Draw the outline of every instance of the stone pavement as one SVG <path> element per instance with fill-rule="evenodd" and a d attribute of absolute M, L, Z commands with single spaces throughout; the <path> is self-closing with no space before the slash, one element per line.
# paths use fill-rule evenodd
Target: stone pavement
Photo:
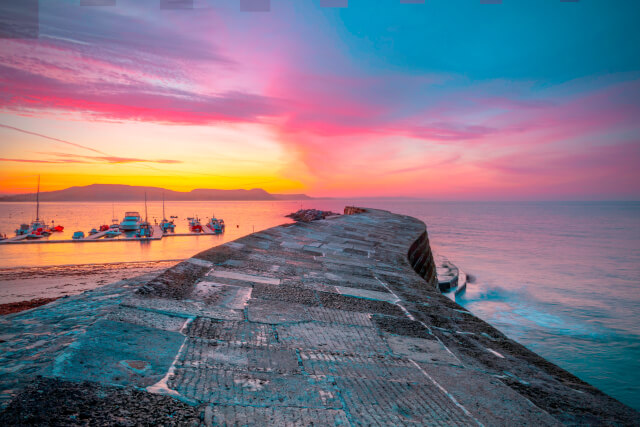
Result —
<path fill-rule="evenodd" d="M 375 210 L 358 213 L 310 223 L 299 223 L 272 228 L 206 251 L 160 274 L 112 284 L 32 310 L 0 318 L 0 406 L 1 425 L 27 424 L 302 425 L 518 425 L 599 424 L 640 425 L 639 414 L 511 340 L 439 293 L 424 223 L 416 219 Z"/>

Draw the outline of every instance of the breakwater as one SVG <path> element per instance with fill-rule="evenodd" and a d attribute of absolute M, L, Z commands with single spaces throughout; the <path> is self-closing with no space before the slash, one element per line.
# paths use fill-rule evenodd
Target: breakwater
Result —
<path fill-rule="evenodd" d="M 3 409 L 0 420 L 4 425 L 27 419 L 33 422 L 67 423 L 77 419 L 192 425 L 249 424 L 340 425 L 381 424 L 486 425 L 639 424 L 639 414 L 521 346 L 442 295 L 439 291 L 425 224 L 413 218 L 376 210 L 348 208 L 345 215 L 315 222 L 291 224 L 268 229 L 203 252 L 157 275 L 119 282 L 33 310 L 2 318 L 0 396 Z"/>

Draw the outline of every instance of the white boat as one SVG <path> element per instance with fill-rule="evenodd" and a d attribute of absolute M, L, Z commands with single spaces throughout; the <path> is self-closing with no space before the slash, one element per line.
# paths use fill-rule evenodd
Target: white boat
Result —
<path fill-rule="evenodd" d="M 141 220 L 140 213 L 131 211 L 130 212 L 126 212 L 123 221 L 119 225 L 119 229 L 123 231 L 136 231 L 140 229 L 140 224 Z"/>
<path fill-rule="evenodd" d="M 77 240 L 84 239 L 85 235 L 84 236 L 84 232 L 80 231 L 73 232 L 72 239 Z"/>

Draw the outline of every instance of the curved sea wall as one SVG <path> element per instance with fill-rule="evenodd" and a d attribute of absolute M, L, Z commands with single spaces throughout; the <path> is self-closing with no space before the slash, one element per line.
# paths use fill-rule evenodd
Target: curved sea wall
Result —
<path fill-rule="evenodd" d="M 412 267 L 416 273 L 427 281 L 433 287 L 438 288 L 438 281 L 434 259 L 429 242 L 427 231 L 425 230 L 409 249 L 407 257 Z"/>
<path fill-rule="evenodd" d="M 257 232 L 198 254 L 156 276 L 118 282 L 29 311 L 0 317 L 0 410 L 0 425 L 31 424 L 70 424 L 92 420 L 98 424 L 231 425 L 569 425 L 640 425 L 640 414 L 523 347 L 440 293 L 425 224 L 417 219 L 379 210 L 348 207 L 343 215 L 312 222 L 288 224 Z"/>
<path fill-rule="evenodd" d="M 408 252 L 407 257 L 412 267 L 416 273 L 426 280 L 427 283 L 438 290 L 438 281 L 434 257 L 429 242 L 427 230 L 425 224 L 423 233 L 410 245 Z M 368 212 L 365 208 L 347 206 L 344 210 L 344 215 L 351 215 Z"/>

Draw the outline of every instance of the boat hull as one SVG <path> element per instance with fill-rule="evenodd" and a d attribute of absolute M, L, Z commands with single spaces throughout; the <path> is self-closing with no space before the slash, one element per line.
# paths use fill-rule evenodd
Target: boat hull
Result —
<path fill-rule="evenodd" d="M 139 224 L 133 224 L 121 223 L 119 227 L 120 230 L 123 231 L 136 231 L 140 229 L 140 228 Z"/>

